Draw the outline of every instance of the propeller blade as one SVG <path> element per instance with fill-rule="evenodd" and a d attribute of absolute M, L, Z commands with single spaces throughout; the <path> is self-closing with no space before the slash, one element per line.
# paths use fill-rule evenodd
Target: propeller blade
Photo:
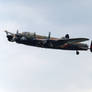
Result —
<path fill-rule="evenodd" d="M 8 36 L 8 34 L 15 35 L 13 33 L 9 32 L 6 30 L 5 31 Z"/>
<path fill-rule="evenodd" d="M 36 38 L 36 33 L 34 31 L 34 38 Z"/>
<path fill-rule="evenodd" d="M 66 33 L 65 38 L 69 39 L 70 38 L 68 33 L 67 35 Z"/>
<path fill-rule="evenodd" d="M 16 34 L 19 34 L 19 30 L 17 30 Z"/>
<path fill-rule="evenodd" d="M 6 29 L 5 31 L 8 36 L 8 31 Z"/>
<path fill-rule="evenodd" d="M 51 31 L 50 33 L 49 31 L 48 40 L 50 40 L 51 35 Z"/>

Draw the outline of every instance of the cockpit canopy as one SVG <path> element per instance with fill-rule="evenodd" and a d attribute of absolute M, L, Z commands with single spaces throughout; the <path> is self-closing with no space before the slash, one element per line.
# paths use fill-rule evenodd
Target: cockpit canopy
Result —
<path fill-rule="evenodd" d="M 34 37 L 34 33 L 26 32 L 22 32 L 22 34 L 21 32 L 22 36 L 24 36 L 28 38 L 32 38 L 31 37 L 33 38 Z"/>

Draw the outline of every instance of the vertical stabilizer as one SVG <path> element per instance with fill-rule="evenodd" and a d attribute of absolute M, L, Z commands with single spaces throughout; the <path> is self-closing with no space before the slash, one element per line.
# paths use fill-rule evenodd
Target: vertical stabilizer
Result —
<path fill-rule="evenodd" d="M 92 42 L 91 40 L 90 50 L 92 53 Z"/>

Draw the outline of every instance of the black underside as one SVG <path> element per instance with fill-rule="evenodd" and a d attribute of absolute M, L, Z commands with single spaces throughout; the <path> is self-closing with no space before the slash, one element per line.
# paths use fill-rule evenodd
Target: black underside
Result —
<path fill-rule="evenodd" d="M 62 45 L 57 46 L 59 45 L 56 44 L 59 44 L 54 41 L 50 42 L 44 44 L 42 41 L 34 40 L 24 40 L 26 41 L 22 40 L 24 41 L 17 40 L 19 41 L 15 41 L 18 43 L 27 45 L 32 46 L 44 48 L 55 49 L 69 50 L 88 50 L 88 48 L 86 44 L 83 49 L 82 46 L 79 44 L 72 44 L 65 47 L 62 47 L 63 43 L 64 45 L 64 42 L 62 42 Z"/>

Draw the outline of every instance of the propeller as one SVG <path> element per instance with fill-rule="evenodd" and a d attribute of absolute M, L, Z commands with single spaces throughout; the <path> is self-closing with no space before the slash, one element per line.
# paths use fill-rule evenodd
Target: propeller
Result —
<path fill-rule="evenodd" d="M 19 31 L 18 28 L 16 34 L 19 34 Z"/>
<path fill-rule="evenodd" d="M 18 31 L 17 29 L 16 34 L 15 33 L 12 40 L 15 41 L 19 40 L 22 36 L 19 32 L 19 29 Z"/>
<path fill-rule="evenodd" d="M 69 39 L 70 38 L 68 33 L 67 35 L 66 33 L 65 38 Z"/>
<path fill-rule="evenodd" d="M 50 37 L 51 39 L 51 33 L 50 31 L 46 40 L 45 38 L 44 45 L 47 47 L 51 46 Z"/>
<path fill-rule="evenodd" d="M 20 30 L 17 30 L 15 36 L 19 37 L 20 36 L 19 31 Z"/>
<path fill-rule="evenodd" d="M 22 37 L 21 33 L 20 35 L 18 29 L 16 33 L 17 34 L 14 34 L 10 32 L 9 33 L 6 29 L 5 31 L 7 35 L 8 40 L 13 42 L 14 41 L 18 40 Z"/>
<path fill-rule="evenodd" d="M 36 38 L 36 33 L 34 32 L 33 34 L 33 38 L 31 39 L 36 40 L 37 36 Z"/>
<path fill-rule="evenodd" d="M 12 40 L 14 36 L 14 34 L 10 32 L 9 33 L 6 29 L 5 31 L 8 39 L 8 41 L 12 41 Z"/>
<path fill-rule="evenodd" d="M 9 32 L 6 30 L 5 31 L 7 35 L 11 34 L 9 35 L 15 35 L 13 33 Z"/>
<path fill-rule="evenodd" d="M 50 40 L 51 35 L 51 31 L 50 33 L 49 31 L 48 40 Z"/>
<path fill-rule="evenodd" d="M 6 29 L 5 31 L 8 36 L 8 31 Z"/>
<path fill-rule="evenodd" d="M 34 37 L 36 40 L 36 33 L 34 31 Z"/>
<path fill-rule="evenodd" d="M 51 32 L 50 31 L 46 40 L 46 43 L 50 40 L 51 36 Z"/>

